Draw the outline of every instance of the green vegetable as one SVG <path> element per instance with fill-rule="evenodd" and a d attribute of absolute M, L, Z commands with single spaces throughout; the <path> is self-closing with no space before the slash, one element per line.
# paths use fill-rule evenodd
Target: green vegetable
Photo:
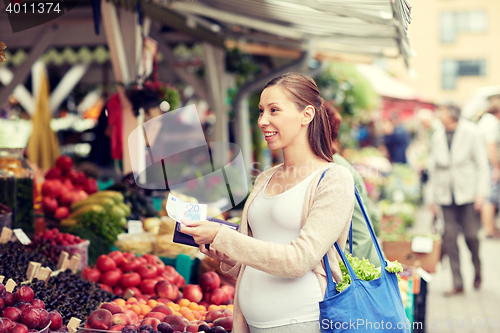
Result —
<path fill-rule="evenodd" d="M 111 247 L 117 239 L 119 234 L 124 232 L 122 217 L 117 217 L 105 211 L 101 212 L 90 211 L 83 214 L 75 225 L 69 228 L 70 233 L 80 236 L 82 238 L 87 239 L 92 243 L 89 247 L 89 262 L 91 263 L 95 261 L 99 255 L 108 253 Z"/>
<path fill-rule="evenodd" d="M 362 280 L 369 281 L 379 278 L 381 274 L 380 267 L 376 268 L 369 260 L 364 258 L 360 259 L 356 257 L 351 256 L 351 254 L 346 254 L 347 258 L 354 271 L 358 278 Z M 348 273 L 347 269 L 342 261 L 339 263 L 343 278 L 343 282 L 338 283 L 336 288 L 338 292 L 345 290 L 351 283 L 351 278 Z M 387 261 L 387 265 L 386 270 L 390 273 L 396 273 L 399 282 L 400 278 L 398 273 L 403 271 L 402 265 L 396 260 L 394 261 Z"/>

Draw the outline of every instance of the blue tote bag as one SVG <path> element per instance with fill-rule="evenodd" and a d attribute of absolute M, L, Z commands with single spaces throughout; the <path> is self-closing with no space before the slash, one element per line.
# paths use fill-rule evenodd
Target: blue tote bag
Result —
<path fill-rule="evenodd" d="M 355 193 L 357 201 L 360 206 L 382 265 L 380 278 L 370 281 L 366 281 L 358 279 L 340 246 L 335 242 L 335 246 L 345 265 L 351 278 L 351 284 L 341 292 L 336 291 L 336 284 L 333 279 L 326 253 L 324 259 L 328 283 L 324 299 L 319 303 L 320 309 L 320 325 L 322 333 L 339 332 L 383 332 L 410 333 L 410 323 L 406 316 L 398 285 L 397 273 L 389 273 L 385 268 L 387 264 L 368 218 L 357 189 L 355 187 Z M 350 248 L 352 252 L 352 226 L 351 224 L 350 238 Z"/>

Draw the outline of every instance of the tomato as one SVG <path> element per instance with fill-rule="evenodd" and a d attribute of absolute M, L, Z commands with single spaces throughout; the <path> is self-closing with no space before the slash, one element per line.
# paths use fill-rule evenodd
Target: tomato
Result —
<path fill-rule="evenodd" d="M 136 271 L 140 266 L 140 264 L 138 261 L 134 260 L 129 260 L 125 259 L 120 266 L 120 267 L 124 273 Z"/>
<path fill-rule="evenodd" d="M 155 266 L 157 269 L 157 275 L 161 275 L 165 270 L 165 264 L 158 256 L 149 254 L 147 255 L 142 256 L 147 259 L 148 263 Z"/>
<path fill-rule="evenodd" d="M 123 255 L 125 259 L 130 260 L 131 260 L 136 257 L 134 253 L 130 252 L 122 252 Z"/>
<path fill-rule="evenodd" d="M 143 294 L 154 294 L 155 292 L 155 287 L 156 283 L 157 283 L 155 279 L 143 279 L 141 283 L 139 288 Z"/>
<path fill-rule="evenodd" d="M 142 296 L 142 292 L 138 288 L 134 287 L 130 287 L 125 289 L 124 294 L 125 296 L 125 292 L 126 294 L 128 290 L 129 290 L 133 292 L 133 296 L 137 298 L 138 300 L 138 296 Z"/>
<path fill-rule="evenodd" d="M 144 264 L 140 266 L 137 271 L 140 275 L 142 279 L 151 279 L 157 276 L 157 269 L 155 266 L 148 264 Z"/>
<path fill-rule="evenodd" d="M 176 284 L 176 279 L 177 277 L 172 275 L 167 272 L 163 272 L 161 276 L 163 279 L 169 283 L 174 284 Z"/>
<path fill-rule="evenodd" d="M 113 293 L 116 295 L 121 296 L 119 297 L 123 296 L 124 292 L 124 289 L 122 287 L 118 286 L 117 286 L 113 288 Z"/>
<path fill-rule="evenodd" d="M 122 252 L 118 251 L 114 251 L 110 253 L 109 252 L 109 256 L 115 261 L 116 265 L 116 266 L 120 266 L 125 259 L 125 258 Z"/>
<path fill-rule="evenodd" d="M 140 264 L 140 265 L 147 264 L 147 260 L 145 258 L 141 257 L 137 257 L 133 259 L 141 263 Z"/>
<path fill-rule="evenodd" d="M 115 270 L 111 270 L 107 271 L 101 275 L 100 281 L 105 284 L 111 287 L 113 287 L 117 285 L 121 278 L 120 273 L 116 271 L 116 268 Z"/>
<path fill-rule="evenodd" d="M 105 284 L 101 283 L 100 285 L 101 289 L 111 292 L 113 292 L 113 291 L 110 286 L 109 286 Z"/>
<path fill-rule="evenodd" d="M 107 255 L 102 255 L 98 257 L 96 267 L 102 272 L 104 272 L 115 269 L 116 268 L 116 264 L 112 258 Z"/>
<path fill-rule="evenodd" d="M 98 283 L 100 279 L 101 275 L 101 272 L 96 268 L 92 268 L 89 266 L 82 270 L 82 276 L 91 282 Z"/>
<path fill-rule="evenodd" d="M 61 169 L 64 170 L 69 170 L 71 169 L 73 165 L 73 161 L 71 157 L 64 155 L 60 155 L 56 160 L 56 166 Z"/>
<path fill-rule="evenodd" d="M 125 273 L 121 279 L 120 280 L 120 285 L 125 288 L 134 287 L 140 285 L 141 281 L 141 276 L 136 272 L 132 272 L 130 273 Z"/>

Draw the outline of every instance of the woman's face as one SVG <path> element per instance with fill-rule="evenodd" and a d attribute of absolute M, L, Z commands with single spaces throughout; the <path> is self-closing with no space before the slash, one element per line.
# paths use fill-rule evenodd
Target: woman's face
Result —
<path fill-rule="evenodd" d="M 438 107 L 437 113 L 438 117 L 445 127 L 447 127 L 456 123 L 456 121 L 451 115 L 450 111 L 445 107 L 440 107 L 439 109 Z"/>
<path fill-rule="evenodd" d="M 258 122 L 258 126 L 262 131 L 268 144 L 268 147 L 273 150 L 277 149 L 281 149 L 287 146 L 297 138 L 301 134 L 303 119 L 303 113 L 284 91 L 280 86 L 272 86 L 267 88 L 262 92 L 259 105 L 259 109 L 260 113 Z"/>

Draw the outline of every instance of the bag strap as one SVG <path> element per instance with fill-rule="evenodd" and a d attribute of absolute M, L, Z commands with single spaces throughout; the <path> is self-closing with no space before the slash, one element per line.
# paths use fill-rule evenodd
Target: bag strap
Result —
<path fill-rule="evenodd" d="M 349 249 L 352 256 L 353 250 L 353 240 L 352 233 L 353 235 L 352 226 L 352 218 L 351 220 L 351 224 L 349 230 Z M 319 184 L 324 177 L 326 173 L 330 168 L 327 168 L 322 174 L 318 182 L 318 185 L 316 186 L 319 186 Z"/>
<path fill-rule="evenodd" d="M 354 185 L 355 192 L 355 196 L 358 204 L 359 205 L 370 233 L 373 242 L 374 242 L 381 264 L 381 275 L 386 273 L 385 267 L 388 265 L 383 255 L 379 244 L 372 226 L 370 222 L 361 198 L 357 189 Z M 327 268 L 330 267 L 327 255 L 326 253 L 323 258 L 325 265 L 325 269 L 327 277 L 327 289 L 331 291 L 332 293 L 336 293 L 335 287 L 336 285 L 331 274 L 331 270 Z M 335 247 L 346 267 L 352 280 L 354 279 L 358 279 L 347 258 L 338 243 L 339 242 L 335 242 Z M 352 256 L 352 219 L 349 233 L 350 243 L 350 251 Z M 323 179 L 324 175 L 328 169 L 323 172 L 320 181 Z"/>

